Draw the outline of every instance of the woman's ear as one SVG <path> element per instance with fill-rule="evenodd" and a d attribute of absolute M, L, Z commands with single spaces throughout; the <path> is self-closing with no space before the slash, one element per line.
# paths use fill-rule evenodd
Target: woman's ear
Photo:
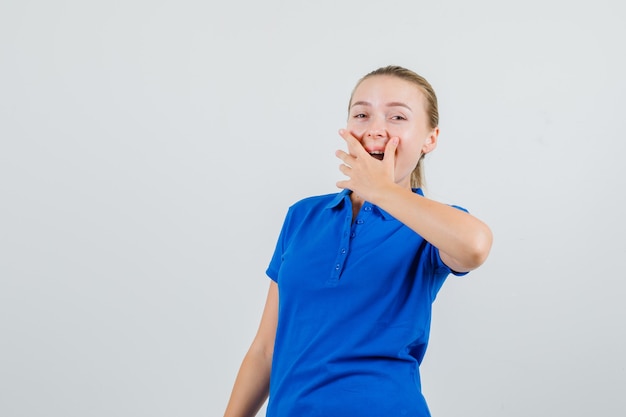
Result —
<path fill-rule="evenodd" d="M 432 151 L 436 148 L 439 132 L 439 128 L 437 127 L 431 131 L 429 135 L 426 139 L 423 145 L 422 150 L 422 154 L 426 154 Z"/>

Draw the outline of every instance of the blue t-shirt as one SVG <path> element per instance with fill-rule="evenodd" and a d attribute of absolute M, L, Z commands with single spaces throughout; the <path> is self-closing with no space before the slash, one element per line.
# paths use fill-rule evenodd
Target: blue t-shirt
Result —
<path fill-rule="evenodd" d="M 428 408 L 421 392 L 419 368 L 428 343 L 432 304 L 438 291 L 451 270 L 442 262 L 437 249 L 412 230 L 375 205 L 365 202 L 353 223 L 349 190 L 338 193 L 307 198 L 291 206 L 285 219 L 267 274 L 279 286 L 279 314 L 270 382 L 270 392 L 267 417 L 367 417 L 430 416 Z"/>

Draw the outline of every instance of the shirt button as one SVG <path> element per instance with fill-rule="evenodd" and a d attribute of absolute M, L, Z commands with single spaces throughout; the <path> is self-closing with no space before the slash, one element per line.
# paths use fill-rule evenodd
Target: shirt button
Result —
<path fill-rule="evenodd" d="M 351 235 L 351 236 L 353 239 L 356 235 L 356 233 L 352 232 Z"/>
<path fill-rule="evenodd" d="M 340 264 L 337 264 L 335 267 L 336 270 L 339 270 L 340 268 Z"/>
<path fill-rule="evenodd" d="M 369 206 L 367 206 L 363 209 L 366 211 L 371 211 L 371 207 Z"/>
<path fill-rule="evenodd" d="M 346 253 L 346 249 L 341 248 L 343 249 L 341 249 L 341 254 L 345 254 Z"/>
<path fill-rule="evenodd" d="M 359 224 L 363 224 L 364 222 L 364 221 L 360 219 L 355 223 Z"/>

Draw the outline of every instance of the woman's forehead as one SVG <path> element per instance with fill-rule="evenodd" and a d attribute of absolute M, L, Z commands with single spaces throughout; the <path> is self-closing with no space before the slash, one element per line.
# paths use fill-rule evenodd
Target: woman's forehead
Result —
<path fill-rule="evenodd" d="M 424 95 L 420 87 L 412 82 L 395 76 L 383 75 L 376 75 L 365 79 L 355 88 L 351 102 L 351 107 L 355 103 L 368 103 L 372 105 L 380 103 L 388 103 L 392 102 L 399 103 L 403 103 L 410 107 L 414 107 L 415 105 L 424 103 Z"/>

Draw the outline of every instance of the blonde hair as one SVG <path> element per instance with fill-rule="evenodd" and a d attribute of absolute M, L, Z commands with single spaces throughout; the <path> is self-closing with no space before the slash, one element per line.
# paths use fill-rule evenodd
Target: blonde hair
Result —
<path fill-rule="evenodd" d="M 358 81 L 351 94 L 348 108 L 349 110 L 353 97 L 354 93 L 360 84 L 365 80 L 371 77 L 378 76 L 393 76 L 412 83 L 416 85 L 423 94 L 426 100 L 426 113 L 428 117 L 428 121 L 430 129 L 435 129 L 439 123 L 439 118 L 437 98 L 434 90 L 430 83 L 425 78 L 410 70 L 403 67 L 391 65 L 379 68 L 365 75 Z M 411 188 L 417 188 L 422 187 L 424 183 L 423 161 L 425 154 L 422 154 L 411 176 Z"/>

